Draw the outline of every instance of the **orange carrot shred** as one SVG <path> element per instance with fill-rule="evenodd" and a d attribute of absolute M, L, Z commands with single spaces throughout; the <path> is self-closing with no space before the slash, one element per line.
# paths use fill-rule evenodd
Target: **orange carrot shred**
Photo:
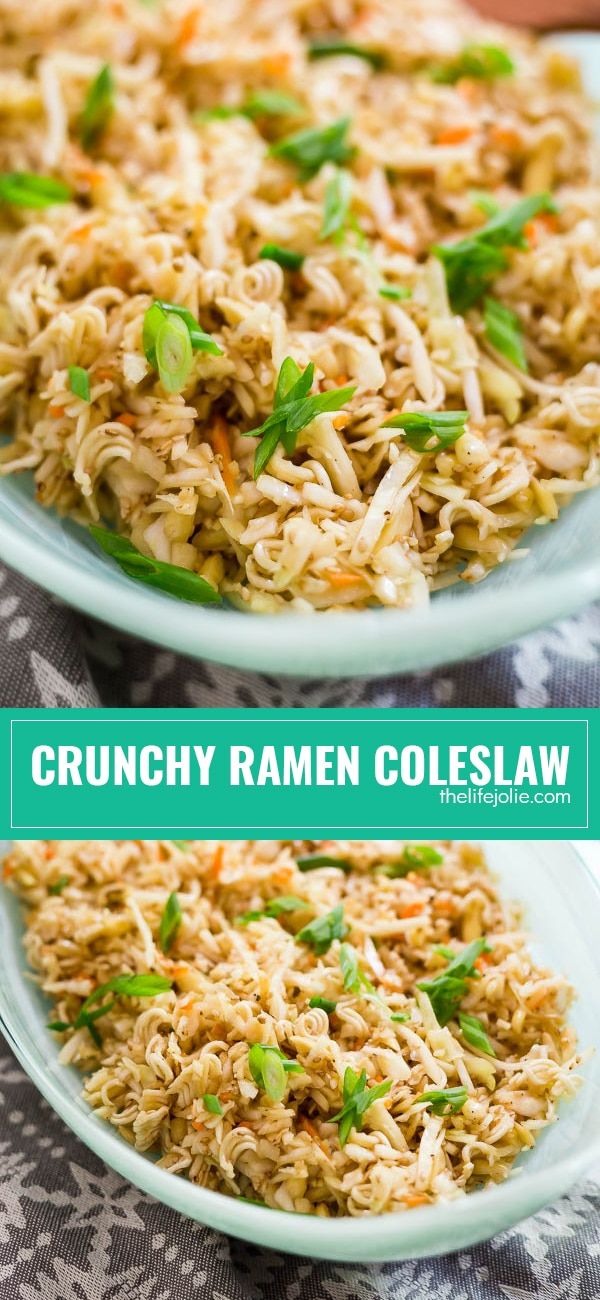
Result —
<path fill-rule="evenodd" d="M 48 413 L 54 418 L 62 418 L 65 413 L 65 407 L 61 405 L 49 405 L 48 409 Z"/>
<path fill-rule="evenodd" d="M 217 880 L 219 878 L 223 863 L 224 850 L 224 846 L 221 844 L 217 846 L 210 869 L 210 875 Z"/>
<path fill-rule="evenodd" d="M 225 421 L 221 416 L 216 416 L 210 434 L 211 442 L 214 450 L 221 458 L 223 480 L 227 489 L 230 494 L 234 491 L 235 481 L 232 458 L 227 425 Z"/>
<path fill-rule="evenodd" d="M 429 1204 L 429 1200 L 427 1196 L 420 1194 L 404 1194 L 401 1198 L 407 1208 L 415 1208 L 424 1205 Z"/>
<path fill-rule="evenodd" d="M 130 428 L 134 428 L 137 422 L 137 416 L 129 412 L 124 412 L 114 417 L 116 422 L 118 422 Z"/>
<path fill-rule="evenodd" d="M 418 902 L 416 901 L 401 908 L 400 913 L 401 919 L 406 919 L 420 915 L 423 911 L 425 906 L 424 902 Z"/>
<path fill-rule="evenodd" d="M 332 587 L 340 589 L 346 589 L 354 586 L 364 580 L 360 575 L 340 570 L 322 570 L 320 576 L 326 579 Z"/>
<path fill-rule="evenodd" d="M 463 143 L 472 137 L 475 132 L 475 127 L 471 125 L 458 126 L 447 128 L 439 133 L 436 139 L 436 144 L 444 146 Z"/>

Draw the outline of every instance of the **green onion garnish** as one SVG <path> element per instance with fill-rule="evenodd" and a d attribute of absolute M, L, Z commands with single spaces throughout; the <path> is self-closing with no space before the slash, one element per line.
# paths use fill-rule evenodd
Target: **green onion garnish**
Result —
<path fill-rule="evenodd" d="M 215 1094 L 205 1093 L 202 1098 L 204 1106 L 209 1113 L 220 1116 L 223 1114 L 223 1109 L 218 1097 Z"/>
<path fill-rule="evenodd" d="M 324 855 L 315 854 L 297 859 L 296 864 L 299 870 L 303 873 L 322 868 L 333 868 L 338 869 L 347 874 L 352 871 L 352 864 L 347 860 Z"/>
<path fill-rule="evenodd" d="M 348 927 L 345 922 L 343 904 L 338 904 L 333 910 L 326 914 L 316 918 L 296 934 L 296 941 L 304 943 L 311 947 L 317 957 L 327 952 L 335 939 L 343 940 L 348 932 Z"/>
<path fill-rule="evenodd" d="M 363 988 L 371 994 L 375 993 L 374 986 L 364 973 L 360 970 L 358 956 L 352 945 L 342 942 L 339 953 L 339 959 L 345 991 L 359 994 Z"/>
<path fill-rule="evenodd" d="M 412 450 L 421 453 L 437 452 L 454 444 L 465 431 L 465 424 L 469 417 L 468 411 L 451 411 L 429 412 L 404 412 L 385 422 L 383 428 L 399 428 L 405 430 L 405 441 Z"/>
<path fill-rule="evenodd" d="M 335 1012 L 338 1002 L 318 996 L 314 996 L 309 1001 L 309 1007 L 312 1008 L 323 1009 L 329 1016 Z"/>
<path fill-rule="evenodd" d="M 338 169 L 327 184 L 325 195 L 323 224 L 320 233 L 320 239 L 325 240 L 341 232 L 346 224 L 352 198 L 352 179 L 347 170 Z"/>
<path fill-rule="evenodd" d="M 255 1044 L 250 1047 L 248 1055 L 248 1063 L 250 1072 L 257 1085 L 274 1101 L 281 1101 L 285 1093 L 286 1085 L 286 1075 L 290 1073 L 304 1073 L 304 1068 L 298 1062 L 290 1060 L 277 1048 L 269 1045 Z"/>
<path fill-rule="evenodd" d="M 410 289 L 402 286 L 397 286 L 384 284 L 379 287 L 378 293 L 382 298 L 394 301 L 401 301 L 411 297 L 412 293 Z"/>
<path fill-rule="evenodd" d="M 173 982 L 170 978 L 156 973 L 145 973 L 143 974 L 125 974 L 113 977 L 95 990 L 83 1003 L 81 1010 L 86 1011 L 111 992 L 118 996 L 139 997 L 153 997 L 171 989 Z"/>
<path fill-rule="evenodd" d="M 221 596 L 215 588 L 198 574 L 180 567 L 145 556 L 127 539 L 95 525 L 90 525 L 90 532 L 94 539 L 102 548 L 120 567 L 127 576 L 178 598 L 200 604 L 216 604 L 221 602 Z"/>
<path fill-rule="evenodd" d="M 269 900 L 261 910 L 249 911 L 236 917 L 236 924 L 244 926 L 248 925 L 250 922 L 264 918 L 272 918 L 277 919 L 280 915 L 292 913 L 301 909 L 305 909 L 310 906 L 306 901 L 290 894 Z"/>
<path fill-rule="evenodd" d="M 400 860 L 379 867 L 379 873 L 393 879 L 405 877 L 409 872 L 426 870 L 433 866 L 440 865 L 443 861 L 443 856 L 429 845 L 407 845 Z"/>
<path fill-rule="evenodd" d="M 464 78 L 491 80 L 501 77 L 511 76 L 515 71 L 515 65 L 507 50 L 502 47 L 488 44 L 468 44 L 455 59 L 444 65 L 435 65 L 428 69 L 430 76 L 435 82 L 443 84 L 453 84 Z"/>
<path fill-rule="evenodd" d="M 251 118 L 262 116 L 295 116 L 302 115 L 305 111 L 304 107 L 300 101 L 292 96 L 276 90 L 268 89 L 254 91 L 245 102 L 241 111 L 245 115 Z"/>
<path fill-rule="evenodd" d="M 69 883 L 69 877 L 65 875 L 61 875 L 48 889 L 49 894 L 55 896 L 60 895 L 63 890 Z"/>
<path fill-rule="evenodd" d="M 321 413 L 339 410 L 354 394 L 356 386 L 349 386 L 309 396 L 314 376 L 314 366 L 311 362 L 302 373 L 293 358 L 287 356 L 282 365 L 278 377 L 274 400 L 274 409 L 261 426 L 247 432 L 244 436 L 261 438 L 254 457 L 254 479 L 258 478 L 267 465 L 280 440 L 289 456 L 294 453 L 299 432 L 307 426 Z"/>
<path fill-rule="evenodd" d="M 299 168 L 301 180 L 307 180 L 314 176 L 327 161 L 342 165 L 352 158 L 354 151 L 347 141 L 347 135 L 351 121 L 350 117 L 345 117 L 325 127 L 304 129 L 284 138 L 272 145 L 270 151 L 271 155 L 289 162 Z"/>
<path fill-rule="evenodd" d="M 188 845 L 193 841 L 189 840 L 182 840 L 177 839 L 170 841 L 182 851 L 186 852 Z"/>
<path fill-rule="evenodd" d="M 381 70 L 385 65 L 386 61 L 385 57 L 381 52 L 372 50 L 338 38 L 334 34 L 328 37 L 318 38 L 311 41 L 308 50 L 309 59 L 314 60 L 343 55 L 348 55 L 362 59 L 370 64 L 374 70 Z"/>
<path fill-rule="evenodd" d="M 424 1103 L 429 1106 L 433 1114 L 440 1116 L 457 1113 L 464 1107 L 468 1096 L 466 1087 L 461 1086 L 445 1089 L 432 1089 L 425 1092 L 415 1099 L 415 1104 Z"/>
<path fill-rule="evenodd" d="M 391 1021 L 399 1023 L 404 1023 L 410 1020 L 411 1016 L 407 1013 L 402 1013 L 392 1012 L 390 1016 Z"/>
<path fill-rule="evenodd" d="M 111 1011 L 115 1003 L 114 998 L 95 1008 L 96 1003 L 103 1000 L 107 993 L 114 993 L 118 996 L 145 997 L 155 996 L 170 989 L 173 981 L 166 977 L 151 973 L 138 975 L 127 974 L 114 977 L 97 988 L 82 1004 L 78 1014 L 73 1023 L 58 1021 L 50 1022 L 47 1027 L 57 1032 L 64 1032 L 69 1029 L 87 1028 L 95 1044 L 100 1047 L 102 1041 L 94 1022 Z"/>
<path fill-rule="evenodd" d="M 432 247 L 432 252 L 443 262 L 450 299 L 454 311 L 462 314 L 482 297 L 492 280 L 509 265 L 504 247 L 527 248 L 523 232 L 528 222 L 541 212 L 556 213 L 556 206 L 550 194 L 546 192 L 524 198 L 508 210 L 501 211 L 494 216 L 482 227 L 470 236 L 451 244 L 437 244 Z"/>
<path fill-rule="evenodd" d="M 344 1147 L 353 1128 L 361 1132 L 363 1119 L 366 1111 L 374 1102 L 388 1093 L 392 1086 L 392 1080 L 387 1080 L 370 1089 L 366 1088 L 367 1076 L 365 1069 L 359 1076 L 351 1067 L 346 1067 L 343 1084 L 343 1107 L 331 1120 L 338 1123 L 338 1138 L 340 1147 Z"/>
<path fill-rule="evenodd" d="M 305 255 L 292 250 L 284 248 L 274 243 L 268 243 L 262 247 L 258 256 L 262 259 L 267 259 L 276 262 L 284 269 L 294 271 L 300 270 L 305 260 Z"/>
<path fill-rule="evenodd" d="M 443 1027 L 454 1017 L 468 988 L 467 979 L 480 977 L 475 964 L 480 955 L 491 950 L 485 938 L 479 938 L 468 945 L 459 953 L 454 956 L 445 970 L 431 980 L 417 982 L 417 987 L 427 993 L 438 1023 Z"/>
<path fill-rule="evenodd" d="M 90 382 L 87 370 L 79 366 L 69 366 L 68 371 L 69 385 L 72 393 L 88 403 L 90 402 Z"/>
<path fill-rule="evenodd" d="M 528 364 L 524 349 L 522 329 L 518 316 L 510 309 L 491 297 L 486 297 L 484 301 L 484 319 L 486 336 L 490 344 L 523 372 L 527 372 Z"/>
<path fill-rule="evenodd" d="M 183 919 L 180 905 L 176 892 L 171 892 L 168 898 L 161 916 L 159 931 L 159 944 L 162 951 L 167 954 L 172 946 Z"/>
<path fill-rule="evenodd" d="M 57 204 L 69 202 L 73 194 L 67 185 L 51 177 L 21 171 L 16 172 L 0 174 L 0 201 L 16 206 L 41 209 Z"/>
<path fill-rule="evenodd" d="M 144 352 L 149 363 L 158 370 L 162 385 L 170 392 L 180 392 L 184 387 L 192 367 L 192 351 L 203 351 L 213 355 L 222 355 L 222 350 L 211 336 L 204 331 L 187 308 L 162 300 L 156 300 L 144 314 L 142 337 Z"/>
<path fill-rule="evenodd" d="M 109 64 L 105 64 L 89 87 L 79 122 L 79 135 L 84 149 L 89 150 L 97 141 L 107 126 L 115 107 L 115 90 L 113 74 Z"/>
<path fill-rule="evenodd" d="M 496 1056 L 495 1051 L 485 1030 L 481 1021 L 478 1017 L 460 1012 L 458 1018 L 461 1032 L 466 1042 L 471 1046 L 491 1056 Z"/>

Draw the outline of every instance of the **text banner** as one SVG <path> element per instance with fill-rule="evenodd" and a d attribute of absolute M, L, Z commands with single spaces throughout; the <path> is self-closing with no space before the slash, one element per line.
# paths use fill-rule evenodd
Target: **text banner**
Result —
<path fill-rule="evenodd" d="M 599 836 L 599 801 L 589 796 L 598 786 L 599 717 L 582 711 L 456 710 L 242 710 L 122 710 L 112 715 L 105 710 L 0 712 L 0 742 L 9 780 L 3 782 L 2 834 L 20 837 L 260 837 L 457 836 L 479 838 Z"/>

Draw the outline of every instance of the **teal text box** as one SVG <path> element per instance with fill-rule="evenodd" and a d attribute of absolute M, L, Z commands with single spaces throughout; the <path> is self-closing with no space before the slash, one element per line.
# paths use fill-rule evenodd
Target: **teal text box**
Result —
<path fill-rule="evenodd" d="M 598 717 L 581 711 L 459 710 L 135 710 L 3 711 L 0 717 L 0 740 L 10 779 L 3 783 L 2 827 L 4 835 L 69 837 L 314 837 L 411 836 L 563 838 L 598 835 L 600 814 L 588 791 L 598 787 Z M 233 784 L 232 753 L 242 746 L 247 760 L 239 784 Z M 194 746 L 206 756 L 214 748 L 207 784 L 203 785 Z M 115 754 L 123 753 L 121 785 L 115 782 Z M 264 784 L 245 785 L 244 770 L 258 780 L 263 762 Z M 290 785 L 273 784 L 274 773 L 284 778 L 287 758 Z M 102 762 L 108 763 L 109 781 L 95 786 L 90 780 L 104 780 Z M 186 752 L 190 755 L 188 785 L 185 781 Z M 57 784 L 61 761 L 66 785 Z"/>

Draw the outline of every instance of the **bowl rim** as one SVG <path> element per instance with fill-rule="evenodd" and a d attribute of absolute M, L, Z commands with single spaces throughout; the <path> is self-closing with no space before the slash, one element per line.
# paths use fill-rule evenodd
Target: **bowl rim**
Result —
<path fill-rule="evenodd" d="M 3 997 L 0 979 L 0 1030 L 35 1086 L 76 1136 L 97 1156 L 141 1190 L 203 1225 L 252 1242 L 269 1241 L 272 1248 L 298 1255 L 350 1261 L 410 1258 L 433 1253 L 421 1248 L 439 1236 L 458 1233 L 466 1221 L 474 1229 L 469 1241 L 484 1240 L 535 1212 L 565 1190 L 600 1157 L 600 1125 L 584 1147 L 554 1161 L 551 1171 L 546 1168 L 529 1172 L 521 1166 L 517 1176 L 473 1194 L 444 1203 L 412 1209 L 409 1216 L 391 1212 L 379 1215 L 328 1220 L 255 1205 L 191 1183 L 157 1167 L 145 1154 L 131 1147 L 96 1114 L 60 1088 L 60 1075 L 44 1073 L 22 1039 L 8 996 Z M 572 841 L 566 841 L 580 872 L 596 895 L 600 895 L 600 880 Z M 528 1207 L 515 1215 L 510 1209 L 515 1191 L 527 1187 Z M 4 959 L 0 948 L 0 974 Z"/>
<path fill-rule="evenodd" d="M 104 557 L 98 572 L 83 571 L 66 556 L 45 548 L 0 514 L 0 557 L 27 578 L 81 611 L 123 631 L 196 658 L 204 658 L 244 670 L 310 677 L 382 677 L 395 672 L 433 668 L 465 657 L 465 630 L 468 634 L 467 658 L 489 652 L 600 597 L 600 557 L 590 557 L 584 564 L 568 565 L 558 575 L 550 571 L 498 590 L 481 587 L 466 600 L 459 610 L 454 602 L 432 603 L 412 610 L 380 609 L 318 614 L 292 611 L 269 615 L 191 604 L 125 580 Z M 365 660 L 365 670 L 356 668 L 356 657 L 362 647 Z M 407 663 L 402 650 L 411 645 L 411 663 Z M 379 664 L 373 665 L 373 649 L 376 645 Z M 77 542 L 89 550 L 81 537 Z"/>

